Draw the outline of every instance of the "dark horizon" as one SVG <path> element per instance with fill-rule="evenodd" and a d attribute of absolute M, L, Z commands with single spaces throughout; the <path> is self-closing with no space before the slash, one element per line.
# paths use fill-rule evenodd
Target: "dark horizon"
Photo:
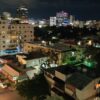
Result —
<path fill-rule="evenodd" d="M 69 14 L 73 15 L 77 18 L 75 19 L 84 20 L 100 20 L 100 0 L 86 0 L 82 1 L 78 0 L 41 0 L 43 1 L 39 0 L 7 0 L 7 1 L 5 0 L 1 0 L 0 3 L 0 8 L 1 6 L 0 13 L 5 12 L 10 12 L 14 17 L 16 14 L 16 10 L 19 6 L 24 5 L 29 9 L 29 17 L 31 18 L 40 19 L 45 18 L 47 19 L 51 16 L 55 16 L 56 14 L 56 12 L 62 11 L 62 10 L 68 13 Z"/>

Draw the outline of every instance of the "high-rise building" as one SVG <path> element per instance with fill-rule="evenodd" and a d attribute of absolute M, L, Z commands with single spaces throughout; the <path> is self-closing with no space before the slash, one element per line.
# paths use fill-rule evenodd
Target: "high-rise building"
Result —
<path fill-rule="evenodd" d="M 56 26 L 56 17 L 50 17 L 50 26 Z"/>
<path fill-rule="evenodd" d="M 60 26 L 64 26 L 69 24 L 68 13 L 63 11 L 59 12 L 56 14 L 57 21 L 57 25 Z"/>
<path fill-rule="evenodd" d="M 22 6 L 20 6 L 17 10 L 17 14 L 18 18 L 25 19 L 29 18 L 28 17 L 28 9 L 26 7 Z"/>
<path fill-rule="evenodd" d="M 75 17 L 72 15 L 70 15 L 69 18 L 69 23 L 73 25 L 74 20 L 75 22 Z"/>

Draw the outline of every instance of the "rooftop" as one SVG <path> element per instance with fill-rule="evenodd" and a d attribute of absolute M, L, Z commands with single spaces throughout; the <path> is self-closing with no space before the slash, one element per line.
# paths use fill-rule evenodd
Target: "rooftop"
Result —
<path fill-rule="evenodd" d="M 21 65 L 16 65 L 16 63 L 9 63 L 11 64 L 6 64 L 8 65 L 12 68 L 18 72 L 22 74 L 27 73 L 25 72 L 33 69 L 35 68 L 30 67 L 32 68 L 25 68 L 24 64 L 23 66 Z"/>
<path fill-rule="evenodd" d="M 72 85 L 80 90 L 84 89 L 92 80 L 92 79 L 84 74 L 79 73 L 75 73 L 73 74 L 67 79 L 66 83 Z"/>
<path fill-rule="evenodd" d="M 98 71 L 99 69 L 94 67 L 94 68 L 87 67 L 86 65 L 82 64 L 77 64 L 79 65 L 75 65 L 75 66 L 78 71 L 79 72 L 85 74 L 87 76 L 92 78 L 93 79 L 94 79 L 100 76 L 100 73 Z M 85 71 L 84 72 L 84 70 L 85 70 Z"/>
<path fill-rule="evenodd" d="M 47 57 L 47 55 L 42 53 L 43 52 L 33 51 L 35 52 L 31 52 L 28 54 L 23 54 L 25 53 L 19 54 L 16 55 L 26 56 L 27 57 L 23 59 L 29 60 L 38 58 Z"/>
<path fill-rule="evenodd" d="M 35 41 L 37 42 L 31 42 L 31 44 L 33 44 L 41 46 L 46 47 L 57 50 L 62 52 L 67 51 L 73 51 L 74 50 L 75 52 L 75 48 L 73 48 L 63 43 L 59 43 L 49 44 L 44 45 L 39 41 Z"/>
<path fill-rule="evenodd" d="M 62 66 L 50 68 L 45 69 L 45 71 L 54 75 L 55 75 L 55 71 L 58 71 L 66 75 L 71 74 L 69 73 L 73 73 L 77 71 L 74 65 L 72 68 L 72 66 L 66 65 L 62 65 Z"/>
<path fill-rule="evenodd" d="M 17 57 L 14 55 L 3 55 L 5 56 L 0 56 L 1 59 L 9 60 L 13 60 Z"/>
<path fill-rule="evenodd" d="M 75 67 L 76 66 L 64 65 L 62 66 L 60 66 L 55 70 L 58 71 L 66 75 L 71 74 L 69 73 L 73 73 L 77 71 Z"/>

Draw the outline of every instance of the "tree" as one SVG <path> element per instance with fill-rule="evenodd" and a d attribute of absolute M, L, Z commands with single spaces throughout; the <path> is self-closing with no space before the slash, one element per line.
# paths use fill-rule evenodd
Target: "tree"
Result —
<path fill-rule="evenodd" d="M 37 75 L 34 79 L 30 80 L 26 80 L 20 83 L 18 83 L 16 88 L 21 96 L 27 97 L 27 100 L 32 100 L 33 97 L 36 97 L 37 99 L 38 100 L 39 97 L 45 95 L 50 95 L 49 88 L 49 86 L 44 76 L 45 75 Z"/>

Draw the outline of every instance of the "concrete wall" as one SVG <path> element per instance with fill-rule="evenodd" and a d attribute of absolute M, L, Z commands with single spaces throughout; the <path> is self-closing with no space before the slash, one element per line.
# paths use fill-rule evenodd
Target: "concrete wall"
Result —
<path fill-rule="evenodd" d="M 55 76 L 65 82 L 66 80 L 66 75 L 64 75 L 64 74 L 60 72 L 55 70 Z"/>

